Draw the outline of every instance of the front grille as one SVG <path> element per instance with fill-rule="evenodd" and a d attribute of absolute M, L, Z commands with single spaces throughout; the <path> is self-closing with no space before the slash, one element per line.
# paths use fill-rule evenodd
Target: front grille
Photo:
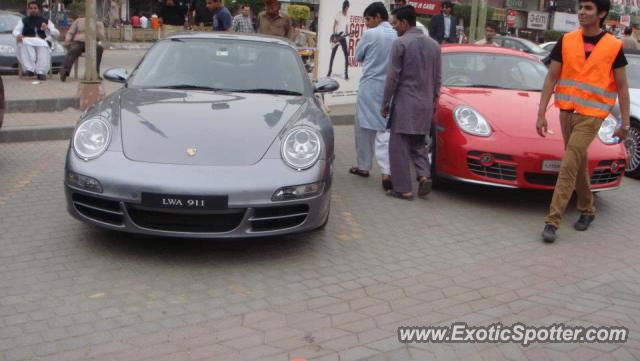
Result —
<path fill-rule="evenodd" d="M 119 203 L 120 202 L 95 197 L 76 193 L 72 194 L 72 201 L 75 208 L 82 215 L 90 219 L 104 223 L 120 226 L 122 225 L 124 216 Z"/>
<path fill-rule="evenodd" d="M 177 213 L 169 211 L 165 211 L 151 210 L 139 208 L 133 205 L 128 205 L 127 210 L 133 222 L 140 227 L 149 229 L 165 231 L 205 233 L 219 233 L 231 231 L 238 227 L 244 217 L 246 209 L 230 209 L 222 211 L 218 211 L 191 213 Z"/>
<path fill-rule="evenodd" d="M 307 218 L 309 211 L 309 206 L 304 204 L 300 205 L 257 208 L 254 209 L 254 214 L 250 219 L 251 225 L 253 231 L 270 231 L 294 227 L 303 223 Z"/>
<path fill-rule="evenodd" d="M 482 176 L 501 180 L 512 181 L 516 180 L 517 176 L 516 166 L 512 164 L 508 164 L 497 161 L 501 160 L 505 157 L 498 154 L 494 154 L 494 158 L 496 161 L 489 167 L 482 165 L 479 158 L 480 156 L 479 151 L 477 156 L 471 152 L 470 152 L 467 158 L 467 166 L 472 173 Z M 506 156 L 510 159 L 512 157 Z M 501 156 L 501 158 L 497 157 Z"/>
<path fill-rule="evenodd" d="M 558 174 L 534 173 L 525 173 L 525 177 L 526 181 L 532 184 L 547 186 L 555 186 L 557 180 Z M 605 184 L 613 182 L 620 176 L 620 173 L 612 173 L 610 169 L 595 169 L 591 177 L 590 182 L 592 185 Z"/>
<path fill-rule="evenodd" d="M 620 172 L 612 173 L 610 169 L 595 169 L 591 177 L 591 184 L 604 184 L 613 182 L 620 176 Z"/>

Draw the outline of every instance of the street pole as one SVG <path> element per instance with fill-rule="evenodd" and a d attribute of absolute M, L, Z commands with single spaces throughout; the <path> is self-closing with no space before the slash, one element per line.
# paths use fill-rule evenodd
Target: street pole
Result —
<path fill-rule="evenodd" d="M 469 35 L 470 43 L 473 43 L 478 39 L 476 38 L 477 34 L 477 28 L 478 6 L 478 1 L 480 0 L 472 0 L 471 14 L 470 23 L 470 33 Z"/>
<path fill-rule="evenodd" d="M 97 42 L 96 35 L 97 31 L 96 20 L 96 0 L 86 0 L 85 19 L 85 24 L 86 28 L 85 35 L 85 72 L 84 79 L 79 83 L 80 103 L 80 109 L 83 111 L 92 106 L 101 98 L 100 89 L 100 82 L 96 68 L 96 56 Z"/>
<path fill-rule="evenodd" d="M 487 0 L 480 0 L 480 6 L 478 12 L 479 12 L 478 17 L 477 31 L 476 33 L 477 39 L 474 39 L 474 41 L 478 39 L 484 39 L 485 37 L 485 30 L 487 18 Z"/>

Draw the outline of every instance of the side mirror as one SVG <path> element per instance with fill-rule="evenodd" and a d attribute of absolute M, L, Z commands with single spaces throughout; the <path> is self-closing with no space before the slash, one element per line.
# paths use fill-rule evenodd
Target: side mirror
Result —
<path fill-rule="evenodd" d="M 318 81 L 314 83 L 314 93 L 322 93 L 333 92 L 339 89 L 339 85 L 338 82 L 330 78 L 323 78 L 318 80 Z"/>
<path fill-rule="evenodd" d="M 128 76 L 126 69 L 122 68 L 111 68 L 104 72 L 104 78 L 110 81 L 116 82 L 119 83 L 126 83 Z"/>

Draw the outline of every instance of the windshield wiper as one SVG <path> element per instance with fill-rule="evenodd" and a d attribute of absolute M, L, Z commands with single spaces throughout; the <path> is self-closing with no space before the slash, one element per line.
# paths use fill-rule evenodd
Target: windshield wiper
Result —
<path fill-rule="evenodd" d="M 155 87 L 153 88 L 164 89 L 171 89 L 190 90 L 197 90 L 218 91 L 222 91 L 226 90 L 226 89 L 203 86 L 188 84 L 182 84 L 178 85 L 172 85 Z"/>
<path fill-rule="evenodd" d="M 299 92 L 298 92 L 280 89 L 279 89 L 257 88 L 255 89 L 243 89 L 233 90 L 233 92 L 246 93 L 253 93 L 274 94 L 290 95 L 294 95 L 298 96 L 303 94 Z"/>

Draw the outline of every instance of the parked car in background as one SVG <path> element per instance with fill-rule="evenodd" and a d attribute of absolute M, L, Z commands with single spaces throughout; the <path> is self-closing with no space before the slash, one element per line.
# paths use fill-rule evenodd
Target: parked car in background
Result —
<path fill-rule="evenodd" d="M 155 43 L 129 77 L 124 69 L 109 69 L 104 74 L 105 79 L 127 84 L 97 104 L 82 116 L 74 132 L 67 155 L 65 185 L 69 212 L 79 220 L 109 229 L 160 236 L 207 238 L 231 238 L 279 235 L 313 230 L 324 226 L 329 219 L 334 153 L 334 135 L 331 121 L 316 94 L 338 90 L 338 83 L 330 78 L 311 82 L 296 51 L 288 41 L 279 38 L 235 33 L 184 33 L 170 36 Z"/>
<path fill-rule="evenodd" d="M 511 188 L 528 188 L 552 190 L 556 182 L 564 148 L 559 119 L 559 110 L 551 104 L 546 114 L 551 132 L 544 139 L 538 135 L 535 128 L 537 112 L 541 91 L 547 71 L 543 64 L 533 57 L 522 52 L 498 47 L 443 45 L 442 50 L 442 88 L 432 132 L 431 150 L 433 172 L 436 176 L 471 183 Z M 616 143 L 612 138 L 616 123 L 614 117 L 608 117 L 601 127 L 598 137 L 589 148 L 588 168 L 593 190 L 615 189 L 620 183 L 623 176 L 627 155 L 623 145 Z"/>
<path fill-rule="evenodd" d="M 546 42 L 540 45 L 541 48 L 549 52 L 553 51 L 552 50 L 555 46 L 557 42 L 555 41 L 551 41 L 553 42 Z"/>
<path fill-rule="evenodd" d="M 631 126 L 628 139 L 625 143 L 628 155 L 628 161 L 626 173 L 627 176 L 640 179 L 640 51 L 636 50 L 625 50 L 625 54 L 628 64 L 626 71 L 629 86 L 630 98 L 631 102 L 630 109 Z M 619 104 L 617 104 L 612 113 L 621 123 L 620 115 Z"/>
<path fill-rule="evenodd" d="M 16 40 L 12 33 L 16 25 L 22 18 L 22 14 L 5 11 L 0 11 L 0 74 L 12 75 L 18 73 L 19 61 L 18 63 Z M 57 73 L 62 67 L 65 55 L 65 50 L 59 41 L 53 40 L 52 43 L 53 48 L 52 53 L 52 69 L 53 73 Z"/>
<path fill-rule="evenodd" d="M 531 41 L 526 39 L 513 37 L 509 36 L 496 36 L 494 41 L 500 46 L 517 50 L 536 56 L 538 59 L 543 60 L 551 52 L 542 48 L 536 44 Z"/>

